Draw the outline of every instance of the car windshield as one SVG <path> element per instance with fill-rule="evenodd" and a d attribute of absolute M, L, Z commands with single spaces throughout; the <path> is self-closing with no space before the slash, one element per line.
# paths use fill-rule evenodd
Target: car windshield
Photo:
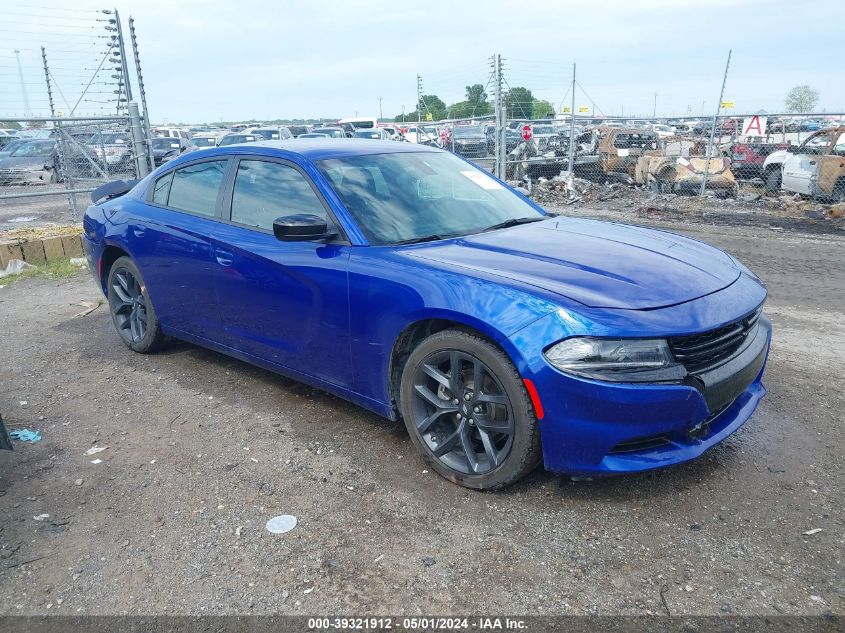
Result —
<path fill-rule="evenodd" d="M 381 139 L 381 133 L 374 131 L 357 131 L 352 135 L 356 138 L 375 139 Z"/>
<path fill-rule="evenodd" d="M 335 128 L 317 128 L 312 131 L 312 133 L 326 135 L 332 137 L 344 137 L 345 133 L 341 129 Z"/>
<path fill-rule="evenodd" d="M 453 129 L 453 136 L 456 138 L 477 137 L 482 136 L 480 127 L 472 126 L 458 126 Z"/>
<path fill-rule="evenodd" d="M 212 137 L 195 137 L 191 140 L 196 146 L 201 147 L 214 147 L 216 143 L 216 138 Z"/>
<path fill-rule="evenodd" d="M 552 135 L 556 134 L 555 129 L 550 125 L 535 125 L 531 128 L 534 135 Z"/>
<path fill-rule="evenodd" d="M 151 141 L 154 150 L 171 149 L 179 149 L 180 145 L 179 141 L 175 139 L 165 138 L 153 138 Z"/>
<path fill-rule="evenodd" d="M 258 130 L 253 130 L 253 134 L 261 137 L 266 140 L 276 140 L 280 138 L 280 134 L 279 130 L 269 129 L 256 129 Z"/>
<path fill-rule="evenodd" d="M 42 142 L 26 142 L 12 152 L 10 156 L 17 157 L 45 157 L 50 156 L 53 151 L 54 143 L 50 141 Z"/>
<path fill-rule="evenodd" d="M 513 221 L 535 221 L 544 217 L 539 211 L 484 172 L 449 153 L 443 152 L 398 152 L 355 156 L 317 161 L 318 167 L 326 176 L 370 242 L 375 245 L 392 244 L 476 233 Z"/>
<path fill-rule="evenodd" d="M 224 137 L 220 140 L 219 146 L 224 146 L 241 143 L 250 142 L 255 142 L 260 138 L 253 135 L 232 135 Z"/>

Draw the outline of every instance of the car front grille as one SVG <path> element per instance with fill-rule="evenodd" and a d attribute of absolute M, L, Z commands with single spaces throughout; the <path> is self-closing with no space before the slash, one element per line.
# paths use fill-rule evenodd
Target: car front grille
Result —
<path fill-rule="evenodd" d="M 698 373 L 716 365 L 733 355 L 742 345 L 750 333 L 754 332 L 763 309 L 761 308 L 753 313 L 735 322 L 720 328 L 703 333 L 669 338 L 669 346 L 676 360 L 684 366 L 689 373 Z"/>

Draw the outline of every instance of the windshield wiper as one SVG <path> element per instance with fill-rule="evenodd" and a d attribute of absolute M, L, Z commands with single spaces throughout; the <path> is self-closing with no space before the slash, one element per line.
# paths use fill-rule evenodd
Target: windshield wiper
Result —
<path fill-rule="evenodd" d="M 505 221 L 488 227 L 484 229 L 484 232 L 511 227 L 524 224 L 541 221 L 547 219 L 546 217 L 543 216 L 539 217 L 527 217 L 510 219 Z"/>
<path fill-rule="evenodd" d="M 413 238 L 398 241 L 391 243 L 394 245 L 404 245 L 411 244 L 434 241 L 445 239 L 454 236 L 447 235 L 433 234 L 425 236 Z"/>

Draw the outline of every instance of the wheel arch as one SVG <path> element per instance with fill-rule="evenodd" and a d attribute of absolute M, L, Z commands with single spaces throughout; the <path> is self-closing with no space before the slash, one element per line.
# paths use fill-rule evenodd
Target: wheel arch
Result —
<path fill-rule="evenodd" d="M 452 329 L 463 331 L 479 336 L 504 352 L 516 368 L 518 364 L 507 336 L 494 329 L 488 324 L 464 315 L 446 314 L 439 314 L 419 318 L 410 323 L 396 336 L 391 351 L 388 369 L 388 391 L 392 413 L 391 419 L 400 419 L 399 400 L 402 373 L 406 362 L 414 348 L 423 340 L 429 336 L 445 330 Z"/>
<path fill-rule="evenodd" d="M 110 270 L 115 261 L 121 257 L 125 256 L 131 259 L 131 255 L 126 250 L 119 246 L 111 244 L 106 244 L 101 254 L 98 269 L 99 282 L 104 293 L 108 295 L 107 282 Z"/>

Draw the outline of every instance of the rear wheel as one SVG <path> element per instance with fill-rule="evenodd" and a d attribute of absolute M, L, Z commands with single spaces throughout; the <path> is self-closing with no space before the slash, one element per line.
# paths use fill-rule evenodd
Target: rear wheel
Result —
<path fill-rule="evenodd" d="M 123 342 L 132 350 L 141 353 L 149 353 L 161 347 L 165 339 L 144 282 L 134 262 L 129 258 L 124 256 L 117 259 L 110 269 L 107 284 L 110 310 L 114 324 Z"/>
<path fill-rule="evenodd" d="M 769 167 L 765 173 L 766 192 L 773 193 L 780 191 L 782 183 L 781 172 L 780 167 Z"/>
<path fill-rule="evenodd" d="M 541 456 L 538 428 L 532 404 L 518 374 L 507 355 L 479 336 L 458 330 L 447 330 L 428 337 L 411 354 L 402 373 L 400 400 L 403 418 L 409 434 L 417 449 L 434 470 L 451 481 L 470 488 L 493 489 L 509 485 L 527 474 L 539 464 Z"/>

